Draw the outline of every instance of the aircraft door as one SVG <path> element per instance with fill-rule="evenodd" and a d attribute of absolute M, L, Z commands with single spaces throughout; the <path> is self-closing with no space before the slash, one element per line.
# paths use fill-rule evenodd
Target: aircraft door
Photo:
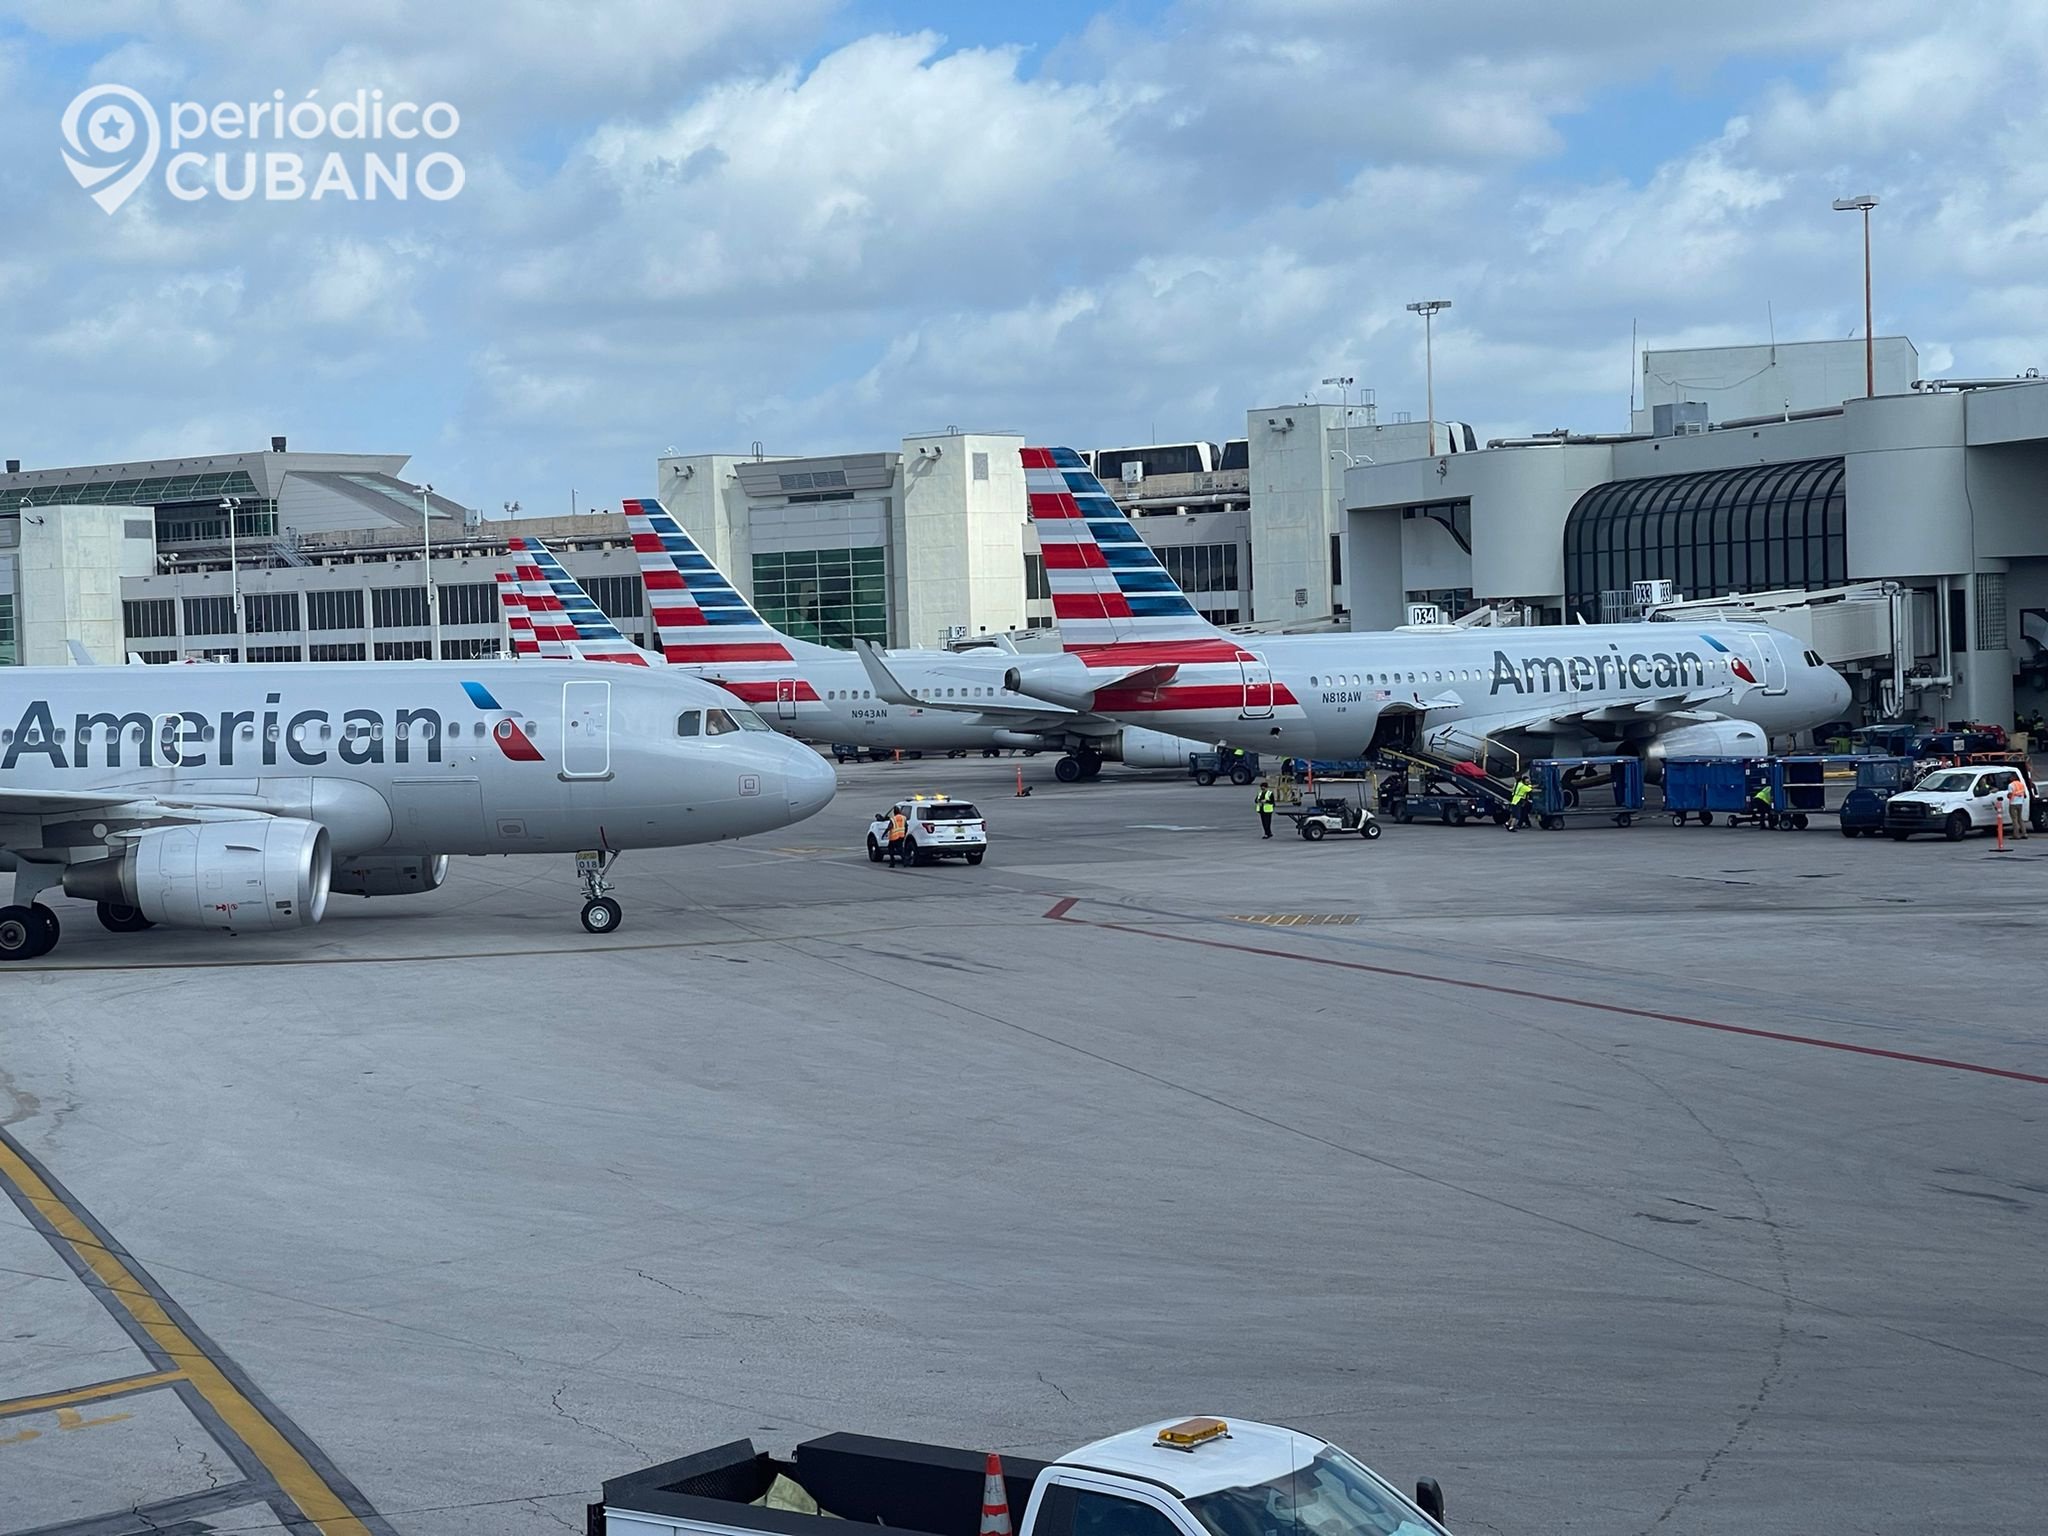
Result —
<path fill-rule="evenodd" d="M 1272 674 L 1266 660 L 1256 653 L 1242 652 L 1240 657 L 1243 685 L 1243 700 L 1242 717 L 1247 719 L 1268 718 L 1274 714 Z"/>
<path fill-rule="evenodd" d="M 602 681 L 574 681 L 563 684 L 562 715 L 562 777 L 566 779 L 598 779 L 610 777 L 609 706 L 610 683 Z"/>
<path fill-rule="evenodd" d="M 1757 673 L 1763 692 L 1769 695 L 1784 695 L 1788 688 L 1787 671 L 1782 653 L 1771 637 L 1765 636 L 1745 637 L 1744 643 L 1751 656 L 1758 664 Z"/>
<path fill-rule="evenodd" d="M 793 678 L 781 678 L 776 680 L 775 690 L 776 715 L 780 720 L 794 720 L 797 716 L 797 680 Z"/>

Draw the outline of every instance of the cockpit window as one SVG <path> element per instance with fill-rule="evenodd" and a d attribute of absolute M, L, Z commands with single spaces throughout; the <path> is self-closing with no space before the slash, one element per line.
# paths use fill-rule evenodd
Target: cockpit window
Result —
<path fill-rule="evenodd" d="M 715 708 L 706 711 L 706 735 L 714 736 L 736 732 L 741 728 L 726 709 Z"/>
<path fill-rule="evenodd" d="M 1803 660 L 1808 667 L 1823 668 L 1826 664 L 1816 651 L 1809 649 L 1803 652 Z"/>
<path fill-rule="evenodd" d="M 734 709 L 729 712 L 739 723 L 743 730 L 765 732 L 771 729 L 755 711 L 747 709 Z"/>
<path fill-rule="evenodd" d="M 687 738 L 700 736 L 702 728 L 702 712 L 692 710 L 681 713 L 677 720 L 677 736 Z"/>

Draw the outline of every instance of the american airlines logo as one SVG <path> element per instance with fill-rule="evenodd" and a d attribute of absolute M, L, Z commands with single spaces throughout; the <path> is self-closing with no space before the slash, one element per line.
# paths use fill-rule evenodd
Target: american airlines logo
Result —
<path fill-rule="evenodd" d="M 1694 688 L 1706 682 L 1706 662 L 1696 651 L 1623 653 L 1610 642 L 1608 654 L 1561 656 L 1524 656 L 1518 661 L 1499 649 L 1495 653 L 1488 694 L 1497 695 L 1507 689 L 1520 694 L 1593 691 L 1603 689 Z M 1739 669 L 1739 674 L 1747 678 L 1747 669 Z"/>
<path fill-rule="evenodd" d="M 431 707 L 343 710 L 338 729 L 331 710 L 309 709 L 284 714 L 279 693 L 267 693 L 261 713 L 254 710 L 224 710 L 213 716 L 192 710 L 161 712 L 78 712 L 72 717 L 67 740 L 47 700 L 33 700 L 25 707 L 0 755 L 0 772 L 12 771 L 23 758 L 40 758 L 51 768 L 72 769 L 140 767 L 277 766 L 281 760 L 307 767 L 323 766 L 333 757 L 352 766 L 413 762 L 416 747 L 427 763 L 441 763 L 449 729 L 440 710 Z M 475 708 L 502 716 L 494 722 L 481 722 L 504 757 L 525 763 L 544 759 L 529 735 L 482 684 L 462 684 Z M 236 753 L 244 745 L 256 749 L 255 763 Z M 135 762 L 123 761 L 132 747 Z"/>

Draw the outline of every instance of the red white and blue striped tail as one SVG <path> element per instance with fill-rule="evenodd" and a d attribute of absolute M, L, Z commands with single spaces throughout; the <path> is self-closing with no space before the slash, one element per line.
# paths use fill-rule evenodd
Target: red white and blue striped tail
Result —
<path fill-rule="evenodd" d="M 694 665 L 792 661 L 793 655 L 789 639 L 767 623 L 658 501 L 650 498 L 621 502 L 639 561 L 658 644 L 667 661 Z"/>
<path fill-rule="evenodd" d="M 1096 651 L 1108 647 L 1167 641 L 1213 640 L 1229 638 L 1200 615 L 1078 453 L 1064 447 L 1028 447 L 1021 450 L 1030 515 L 1039 539 L 1044 569 L 1063 646 L 1067 651 Z"/>
<path fill-rule="evenodd" d="M 509 542 L 536 642 L 543 657 L 580 657 L 587 660 L 649 666 L 651 657 L 628 640 L 545 545 L 537 540 L 513 538 Z"/>
<path fill-rule="evenodd" d="M 508 631 L 511 654 L 516 659 L 539 658 L 540 649 L 534 635 L 533 627 L 521 586 L 512 572 L 498 572 L 496 576 L 497 588 Z"/>

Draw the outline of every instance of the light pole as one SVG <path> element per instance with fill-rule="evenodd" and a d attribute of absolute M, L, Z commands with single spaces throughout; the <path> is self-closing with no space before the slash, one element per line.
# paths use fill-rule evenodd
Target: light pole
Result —
<path fill-rule="evenodd" d="M 1862 215 L 1863 234 L 1866 356 L 1866 398 L 1874 397 L 1874 337 L 1872 329 L 1872 302 L 1870 212 L 1878 203 L 1878 198 L 1870 193 L 1835 199 L 1832 203 L 1833 211 L 1860 211 Z"/>
<path fill-rule="evenodd" d="M 1342 402 L 1344 430 L 1345 434 L 1344 443 L 1345 456 L 1349 459 L 1350 429 L 1351 416 L 1348 401 L 1349 388 L 1356 382 L 1354 376 L 1332 376 L 1323 378 L 1321 382 L 1324 386 L 1336 385 L 1340 387 L 1340 398 Z"/>
<path fill-rule="evenodd" d="M 421 501 L 422 525 L 423 564 L 425 575 L 425 592 L 430 634 L 430 659 L 439 660 L 441 651 L 437 596 L 431 568 L 430 498 L 433 488 L 430 483 L 424 483 L 419 487 Z"/>
<path fill-rule="evenodd" d="M 235 661 L 241 662 L 246 660 L 245 623 L 239 596 L 239 568 L 236 526 L 241 502 L 239 498 L 230 497 L 222 500 L 219 505 L 226 515 L 230 553 L 231 599 L 233 614 L 233 631 L 235 639 Z"/>
<path fill-rule="evenodd" d="M 1428 425 L 1428 452 L 1430 457 L 1436 456 L 1433 398 L 1433 318 L 1435 314 L 1451 307 L 1451 301 L 1438 299 L 1408 303 L 1405 307 L 1408 311 L 1421 314 L 1425 321 L 1426 380 L 1426 413 Z"/>

